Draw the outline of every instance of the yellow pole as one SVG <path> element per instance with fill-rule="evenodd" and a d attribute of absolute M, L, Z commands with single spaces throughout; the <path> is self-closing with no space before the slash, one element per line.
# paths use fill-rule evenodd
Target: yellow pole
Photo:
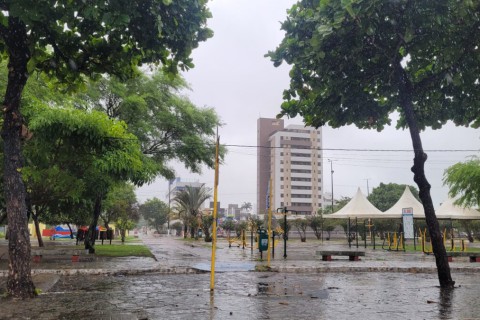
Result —
<path fill-rule="evenodd" d="M 215 255 L 216 251 L 217 233 L 217 193 L 219 178 L 219 143 L 218 128 L 217 130 L 217 140 L 216 144 L 215 163 L 215 167 L 214 190 L 214 198 L 213 223 L 212 234 L 213 232 L 212 241 L 212 247 L 211 266 L 210 289 L 212 291 L 214 290 L 215 278 Z"/>
<path fill-rule="evenodd" d="M 271 230 L 272 210 L 272 179 L 270 178 L 269 198 L 268 217 L 268 234 L 267 232 L 268 239 L 267 258 L 267 266 L 270 267 L 271 251 Z"/>

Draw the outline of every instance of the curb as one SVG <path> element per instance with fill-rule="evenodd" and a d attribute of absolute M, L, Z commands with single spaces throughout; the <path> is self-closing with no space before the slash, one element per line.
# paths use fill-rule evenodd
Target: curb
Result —
<path fill-rule="evenodd" d="M 138 269 L 113 269 L 115 270 L 107 269 L 32 269 L 31 273 L 32 275 L 41 274 L 53 274 L 66 276 L 85 275 L 96 275 L 119 276 L 154 274 L 165 274 L 169 275 L 180 274 L 196 274 L 207 273 L 204 271 L 189 267 L 172 267 L 170 268 L 160 268 Z M 5 270 L 0 270 L 0 277 L 7 277 L 9 272 Z"/>
<path fill-rule="evenodd" d="M 314 267 L 285 267 L 274 266 L 270 267 L 270 272 L 289 273 L 358 273 L 371 272 L 394 273 L 437 273 L 437 267 L 387 267 L 389 266 L 381 267 L 339 267 L 341 266 L 333 267 L 326 266 Z M 480 273 L 480 269 L 476 268 L 460 267 L 451 267 L 450 269 L 452 273 Z"/>

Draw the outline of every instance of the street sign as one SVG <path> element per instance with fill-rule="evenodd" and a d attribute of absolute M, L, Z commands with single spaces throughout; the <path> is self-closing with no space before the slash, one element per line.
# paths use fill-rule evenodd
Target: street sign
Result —
<path fill-rule="evenodd" d="M 404 238 L 407 239 L 413 239 L 414 237 L 413 213 L 413 208 L 403 208 L 402 210 L 403 226 Z"/>

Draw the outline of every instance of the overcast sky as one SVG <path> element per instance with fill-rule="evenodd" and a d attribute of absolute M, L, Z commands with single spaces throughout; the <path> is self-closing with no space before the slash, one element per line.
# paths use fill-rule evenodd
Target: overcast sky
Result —
<path fill-rule="evenodd" d="M 224 125 L 219 132 L 222 144 L 256 146 L 256 122 L 259 117 L 274 117 L 279 113 L 283 90 L 289 86 L 288 65 L 277 68 L 264 55 L 270 50 L 274 50 L 284 37 L 279 23 L 286 19 L 286 11 L 296 1 L 290 0 L 212 0 L 210 6 L 213 16 L 209 24 L 215 35 L 193 52 L 195 68 L 183 74 L 193 91 L 185 93 L 193 103 L 200 107 L 206 106 L 215 108 Z M 331 176 L 329 159 L 333 160 L 333 186 L 335 198 L 354 195 L 358 187 L 366 194 L 381 183 L 394 183 L 415 185 L 411 171 L 413 151 L 385 151 L 379 152 L 354 150 L 412 150 L 409 132 L 391 127 L 382 132 L 346 127 L 335 129 L 323 127 L 324 164 L 324 190 L 331 193 Z M 449 166 L 457 162 L 466 160 L 470 155 L 479 155 L 479 130 L 457 127 L 451 124 L 438 131 L 427 130 L 422 135 L 424 149 L 429 150 L 426 166 L 427 179 L 431 182 L 433 203 L 437 206 L 447 197 L 448 189 L 442 185 L 443 172 Z M 224 208 L 230 203 L 239 204 L 250 201 L 256 209 L 256 149 L 248 147 L 228 147 L 228 154 L 220 169 L 219 200 Z M 169 183 L 163 178 L 136 191 L 140 203 L 155 196 L 165 201 Z M 178 176 L 184 181 L 200 181 L 213 188 L 213 170 L 204 169 L 201 175 L 189 173 L 182 165 L 174 164 Z M 286 124 L 302 124 L 302 118 L 285 119 Z M 336 151 L 327 149 L 346 149 L 351 151 Z M 442 151 L 438 150 L 473 150 L 469 151 Z"/>

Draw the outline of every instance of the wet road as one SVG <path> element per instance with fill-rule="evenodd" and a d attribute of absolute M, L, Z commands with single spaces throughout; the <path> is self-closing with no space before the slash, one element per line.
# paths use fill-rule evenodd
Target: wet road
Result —
<path fill-rule="evenodd" d="M 0 319 L 308 319 L 476 319 L 480 313 L 478 301 L 480 286 L 477 282 L 478 274 L 457 274 L 454 279 L 463 284 L 452 291 L 442 292 L 438 287 L 438 281 L 435 274 L 369 273 L 293 274 L 246 272 L 217 273 L 215 294 L 211 295 L 209 289 L 209 273 L 192 275 L 155 275 L 105 277 L 101 276 L 77 276 L 63 277 L 46 293 L 33 300 L 25 301 L 0 300 Z"/>

